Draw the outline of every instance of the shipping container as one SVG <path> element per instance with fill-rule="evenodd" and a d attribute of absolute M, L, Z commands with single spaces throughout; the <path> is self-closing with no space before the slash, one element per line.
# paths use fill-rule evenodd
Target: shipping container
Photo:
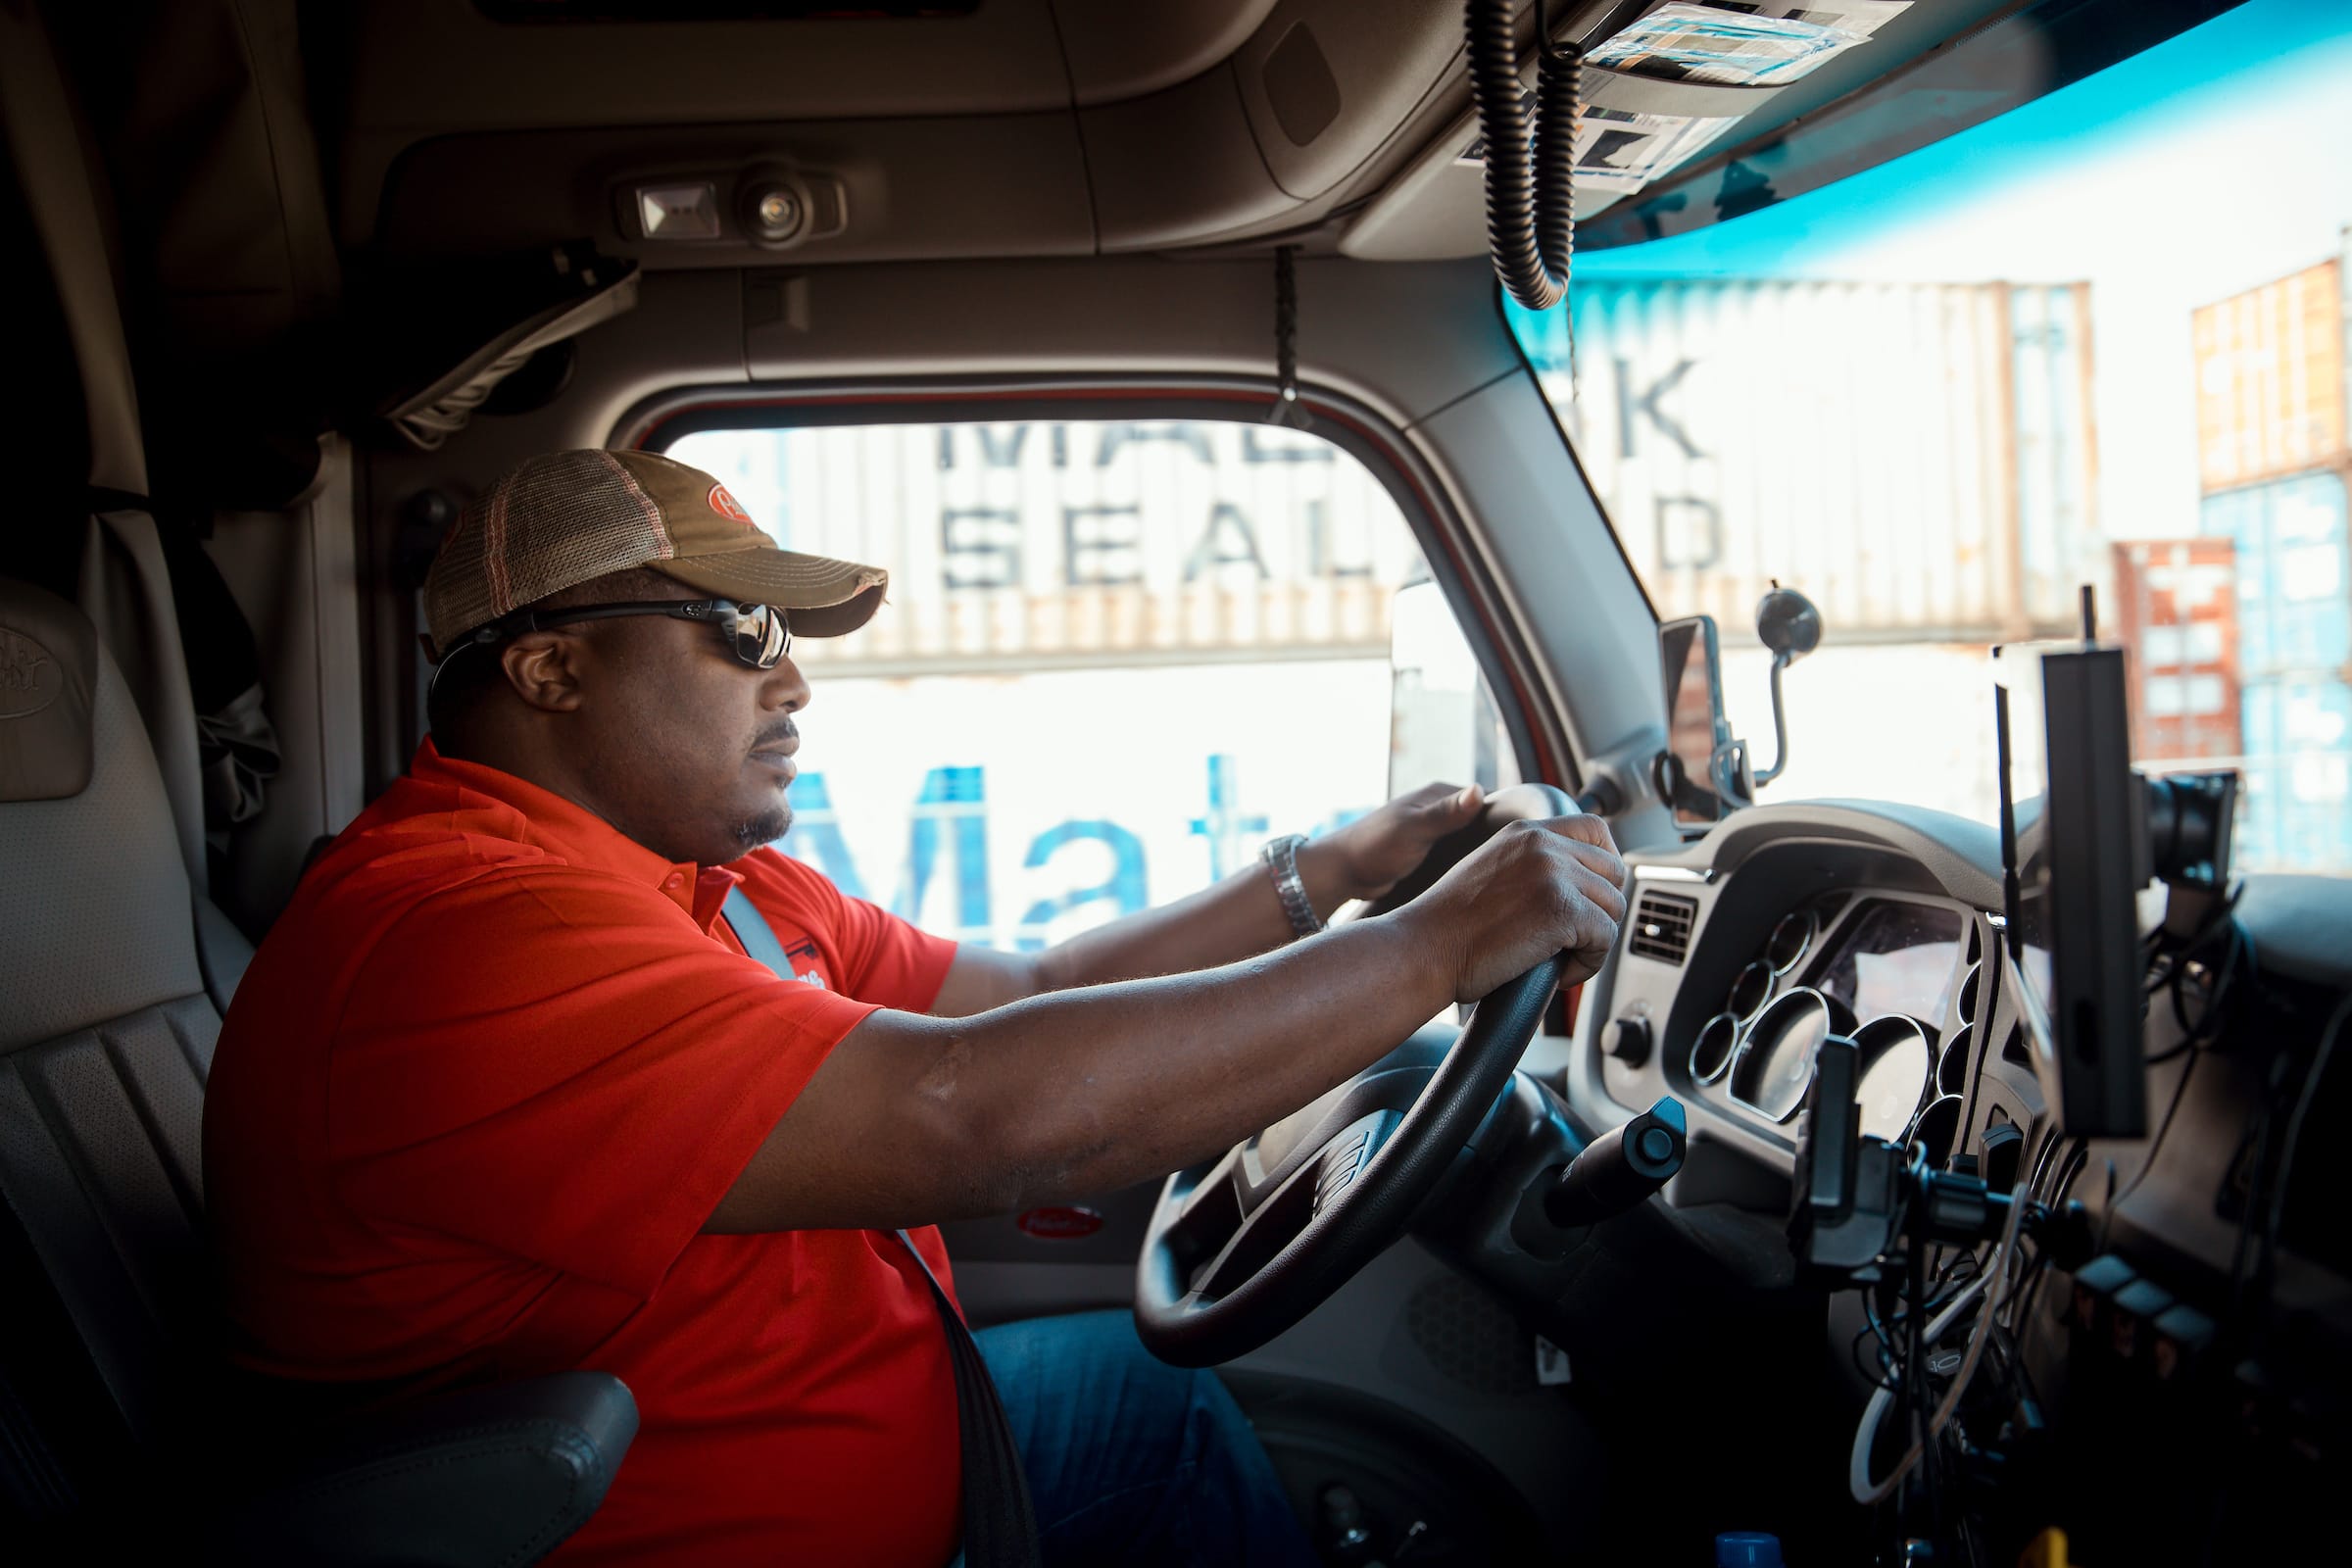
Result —
<path fill-rule="evenodd" d="M 2132 758 L 2157 767 L 2238 756 L 2241 751 L 2235 550 L 2229 538 L 2124 542 L 2114 546 L 2115 579 L 2107 610 L 2127 657 Z"/>
<path fill-rule="evenodd" d="M 1395 499 L 1357 460 L 1314 435 L 1250 421 L 1016 422 L 706 431 L 683 438 L 670 451 L 721 478 L 758 520 L 787 548 L 881 564 L 893 573 L 888 610 L 856 637 L 808 645 L 808 664 L 886 673 L 1244 659 L 1386 657 L 1394 592 L 1427 570 Z"/>
<path fill-rule="evenodd" d="M 2340 462 L 2352 448 L 2352 432 L 2347 431 L 2346 287 L 2352 280 L 2342 260 L 2333 260 L 2193 312 L 2192 328 L 2198 394 L 2199 467 L 2204 490 L 2219 490 Z"/>
<path fill-rule="evenodd" d="M 2246 680 L 2240 693 L 2247 750 L 2242 764 L 2244 784 L 2233 853 L 2240 868 L 2340 873 L 2352 869 L 2352 685 L 2339 676 L 2319 674 Z"/>
<path fill-rule="evenodd" d="M 2200 529 L 2209 537 L 2230 539 L 2234 545 L 2240 673 L 2248 680 L 2303 672 L 2344 673 L 2352 664 L 2352 526 L 2348 526 L 2347 473 L 2325 469 L 2206 496 L 2200 506 Z"/>
<path fill-rule="evenodd" d="M 1774 280 L 1607 279 L 1579 284 L 1572 294 L 1576 388 L 1572 397 L 1569 324 L 1560 313 L 1510 316 L 1628 552 L 1662 614 L 1713 613 L 1731 641 L 1750 635 L 1754 603 L 1776 577 L 1814 598 L 1838 640 L 1986 642 L 2060 632 L 2072 624 L 2078 584 L 2108 566 L 2097 520 L 2087 285 L 1901 285 Z"/>
<path fill-rule="evenodd" d="M 1391 686 L 1385 660 L 1294 662 L 1273 672 L 1239 664 L 991 673 L 928 672 L 918 679 L 867 678 L 855 668 L 831 668 L 802 721 L 801 774 L 790 792 L 796 819 L 779 847 L 820 869 L 838 885 L 953 939 L 1035 950 L 1104 919 L 1181 898 L 1250 864 L 1271 834 L 1326 832 L 1385 800 L 1389 781 Z"/>

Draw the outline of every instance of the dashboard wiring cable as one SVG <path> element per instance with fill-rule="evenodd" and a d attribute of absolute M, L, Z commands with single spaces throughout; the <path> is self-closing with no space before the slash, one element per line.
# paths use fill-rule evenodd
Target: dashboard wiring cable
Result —
<path fill-rule="evenodd" d="M 2124 1188 L 2106 1200 L 2101 1217 L 2097 1250 L 2106 1250 L 2115 1216 L 2140 1187 L 2156 1163 L 2196 1070 L 2201 1054 L 2200 1048 L 2192 1041 L 2186 1045 L 2188 1055 L 2142 1161 Z M 2165 1059 L 2170 1060 L 2178 1053 L 2167 1053 Z"/>
<path fill-rule="evenodd" d="M 1884 1388 L 1874 1394 L 1858 1425 L 1849 1460 L 1849 1491 L 1857 1502 L 1867 1506 L 1885 1500 L 1921 1461 L 1929 1446 L 1936 1442 L 1969 1388 L 1989 1339 L 1994 1319 L 2009 1295 L 2009 1277 L 2027 1206 L 2025 1183 L 2022 1178 L 2011 1194 L 2010 1210 L 1990 1261 L 1920 1334 L 1922 1351 L 1936 1344 L 1981 1296 L 1987 1298 L 1950 1386 L 1926 1427 L 1887 1476 L 1874 1483 L 1869 1474 L 1870 1453 L 1894 1394 Z"/>
<path fill-rule="evenodd" d="M 2149 996 L 2164 990 L 2181 1039 L 2148 1060 L 2153 1066 L 2185 1052 L 2219 1042 L 2230 1019 L 2226 1007 L 2233 996 L 2252 990 L 2259 984 L 2260 966 L 2252 937 L 2234 912 L 2245 884 L 2233 885 L 2191 935 L 2177 942 L 2166 942 L 2161 927 L 2152 936 L 2149 955 L 2152 973 L 2145 987 Z M 2193 1020 L 2189 1015 L 2186 991 L 2192 967 L 2202 968 L 2211 978 L 2204 986 L 2203 1004 Z M 2199 956 L 2219 937 L 2225 941 L 2218 964 L 2206 964 Z"/>
<path fill-rule="evenodd" d="M 1900 1306 L 1882 1316 L 1869 1289 L 1860 1292 L 1866 1321 L 1849 1346 L 1849 1359 L 1869 1383 L 1899 1389 L 1899 1384 L 1889 1382 L 1899 1361 L 1893 1350 L 1894 1329 L 1907 1325 L 1913 1316 L 1911 1307 Z M 1982 1261 L 1973 1251 L 1957 1252 L 1938 1272 L 1937 1288 L 1923 1310 L 1935 1311 L 1982 1272 Z M 1855 1358 L 1865 1339 L 1873 1340 L 1878 1366 L 1875 1373 Z M 1959 1264 L 1968 1264 L 1969 1272 L 1963 1275 L 1957 1272 Z"/>

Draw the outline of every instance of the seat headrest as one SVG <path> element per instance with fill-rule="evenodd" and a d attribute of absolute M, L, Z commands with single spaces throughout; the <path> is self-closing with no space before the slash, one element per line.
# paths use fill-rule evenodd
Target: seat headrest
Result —
<path fill-rule="evenodd" d="M 0 803 L 68 799 L 83 792 L 93 771 L 95 726 L 93 721 L 98 651 L 95 629 L 76 608 L 30 584 L 0 578 Z"/>

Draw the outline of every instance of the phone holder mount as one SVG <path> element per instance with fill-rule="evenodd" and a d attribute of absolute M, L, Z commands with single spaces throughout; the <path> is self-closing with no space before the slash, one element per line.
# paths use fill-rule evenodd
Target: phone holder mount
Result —
<path fill-rule="evenodd" d="M 1756 633 L 1772 656 L 1771 690 L 1776 755 L 1771 768 L 1754 770 L 1748 742 L 1734 735 L 1724 712 L 1717 634 L 1713 617 L 1702 615 L 1665 622 L 1660 627 L 1671 736 L 1693 732 L 1686 742 L 1670 744 L 1657 755 L 1653 769 L 1658 796 L 1666 803 L 1703 819 L 1753 804 L 1756 790 L 1782 776 L 1788 759 L 1788 729 L 1782 684 L 1783 671 L 1817 648 L 1824 634 L 1821 613 L 1808 598 L 1775 580 L 1756 608 Z M 1694 714 L 1677 718 L 1676 709 L 1692 697 L 1685 672 L 1703 668 L 1707 711 L 1704 740 L 1699 739 Z"/>
<path fill-rule="evenodd" d="M 2060 1267 L 2072 1268 L 2091 1255 L 2086 1207 L 2075 1200 L 2059 1208 L 1990 1187 L 1964 1155 L 1949 1169 L 1936 1169 L 1904 1148 L 1859 1131 L 1860 1049 L 1853 1040 L 1833 1036 L 1820 1047 L 1798 1140 L 1788 1233 L 1793 1256 L 1808 1273 L 1843 1284 L 1875 1283 L 1903 1232 L 1916 1244 L 1971 1245 L 1997 1239 L 2005 1229 L 2014 1203 L 2026 1203 L 2020 1232 L 2036 1238 Z"/>
<path fill-rule="evenodd" d="M 1770 589 L 1757 606 L 1756 624 L 1759 639 L 1774 655 L 1771 670 L 1771 699 L 1776 740 L 1775 763 L 1770 768 L 1753 773 L 1751 791 L 1771 783 L 1781 775 L 1789 760 L 1782 681 L 1784 669 L 1819 647 L 1824 626 L 1818 610 L 1801 592 L 1782 587 L 1775 578 Z"/>

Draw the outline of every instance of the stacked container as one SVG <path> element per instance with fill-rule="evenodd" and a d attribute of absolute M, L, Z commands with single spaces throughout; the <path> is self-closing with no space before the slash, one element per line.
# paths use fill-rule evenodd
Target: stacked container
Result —
<path fill-rule="evenodd" d="M 2201 531 L 2234 547 L 2245 795 L 2236 852 L 2245 864 L 2313 870 L 2352 867 L 2352 448 L 2346 340 L 2352 264 L 2340 258 L 2196 312 L 2193 323 L 2199 368 L 2200 468 L 2207 492 L 2201 510 Z"/>
<path fill-rule="evenodd" d="M 2116 592 L 2111 610 L 2127 655 L 2131 695 L 2132 755 L 2141 765 L 2156 770 L 2203 765 L 2233 765 L 2242 749 L 2235 550 L 2229 539 L 2203 538 L 2120 543 L 2114 546 Z"/>
<path fill-rule="evenodd" d="M 1982 644 L 2062 633 L 2076 625 L 2076 586 L 2104 564 L 2096 508 L 2087 284 L 1894 284 L 1806 280 L 1606 277 L 1575 285 L 1573 346 L 1565 314 L 1505 309 L 1632 563 L 1662 612 L 1714 614 L 1728 644 L 1749 639 L 1755 603 L 1775 579 L 1799 585 L 1819 606 L 1838 642 Z"/>

